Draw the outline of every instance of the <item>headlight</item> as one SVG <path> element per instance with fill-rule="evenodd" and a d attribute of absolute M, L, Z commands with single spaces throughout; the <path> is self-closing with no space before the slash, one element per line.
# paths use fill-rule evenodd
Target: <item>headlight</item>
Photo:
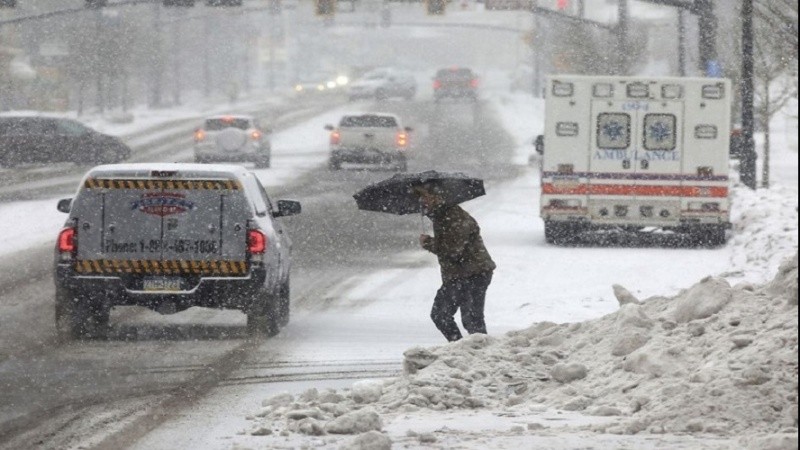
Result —
<path fill-rule="evenodd" d="M 336 78 L 336 84 L 337 84 L 341 86 L 347 85 L 349 83 L 349 79 L 347 76 L 341 75 Z"/>
<path fill-rule="evenodd" d="M 295 91 L 299 92 L 303 91 L 303 86 L 298 84 L 299 85 L 295 85 L 294 90 L 295 88 Z"/>
<path fill-rule="evenodd" d="M 326 87 L 329 89 L 334 89 L 337 85 L 338 84 L 334 81 L 329 81 L 326 83 Z"/>

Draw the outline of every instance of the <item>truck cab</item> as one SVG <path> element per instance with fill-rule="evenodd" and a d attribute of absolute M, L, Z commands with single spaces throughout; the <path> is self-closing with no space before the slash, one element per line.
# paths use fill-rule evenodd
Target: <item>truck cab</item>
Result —
<path fill-rule="evenodd" d="M 567 243 L 585 231 L 608 229 L 640 230 L 653 227 L 689 234 L 699 242 L 712 246 L 724 245 L 726 228 L 730 228 L 728 187 L 731 87 L 729 80 L 706 78 L 660 78 L 553 75 L 547 81 L 544 143 L 541 167 L 541 196 L 540 215 L 545 222 L 545 239 L 551 243 Z"/>

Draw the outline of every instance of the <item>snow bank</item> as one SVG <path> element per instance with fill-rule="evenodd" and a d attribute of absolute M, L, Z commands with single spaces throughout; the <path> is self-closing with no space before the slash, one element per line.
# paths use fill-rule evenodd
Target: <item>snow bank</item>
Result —
<path fill-rule="evenodd" d="M 722 278 L 708 277 L 672 298 L 656 297 L 634 302 L 619 285 L 620 310 L 601 318 L 576 324 L 537 323 L 501 337 L 472 335 L 456 343 L 430 348 L 411 348 L 404 353 L 404 376 L 379 382 L 361 381 L 348 390 L 319 393 L 312 389 L 295 398 L 285 393 L 264 401 L 259 430 L 272 427 L 276 432 L 309 434 L 336 433 L 354 434 L 374 432 L 363 440 L 372 441 L 384 423 L 379 416 L 426 410 L 555 408 L 617 418 L 609 424 L 591 426 L 593 431 L 617 434 L 709 433 L 721 436 L 747 436 L 746 446 L 757 445 L 753 439 L 760 436 L 771 442 L 797 442 L 798 336 L 797 277 L 798 259 L 796 255 L 782 265 L 771 282 L 757 286 L 746 284 L 731 286 Z"/>

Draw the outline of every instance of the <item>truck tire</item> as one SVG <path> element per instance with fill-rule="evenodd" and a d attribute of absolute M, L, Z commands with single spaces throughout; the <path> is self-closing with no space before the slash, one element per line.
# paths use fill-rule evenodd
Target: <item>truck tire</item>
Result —
<path fill-rule="evenodd" d="M 279 325 L 282 327 L 286 326 L 290 320 L 290 283 L 288 277 L 282 286 L 279 293 L 279 309 Z"/>
<path fill-rule="evenodd" d="M 270 168 L 271 166 L 271 159 L 270 155 L 262 155 L 258 157 L 257 157 L 254 163 L 255 168 Z"/>
<path fill-rule="evenodd" d="M 545 239 L 547 243 L 557 245 L 566 245 L 574 242 L 576 237 L 577 231 L 571 224 L 565 224 L 554 222 L 545 222 Z"/>
<path fill-rule="evenodd" d="M 110 317 L 110 308 L 98 302 L 90 302 L 85 299 L 77 298 L 64 289 L 57 288 L 55 303 L 55 321 L 57 336 L 60 341 L 64 342 L 76 339 L 80 340 L 89 339 L 107 339 Z"/>
<path fill-rule="evenodd" d="M 396 170 L 399 172 L 407 172 L 408 168 L 407 157 L 406 159 L 405 155 L 402 155 L 397 159 L 396 164 Z"/>
<path fill-rule="evenodd" d="M 262 288 L 257 292 L 254 301 L 254 305 L 246 312 L 247 318 L 246 328 L 248 336 L 261 336 L 272 337 L 278 334 L 280 329 L 278 309 L 268 293 Z"/>
<path fill-rule="evenodd" d="M 329 160 L 328 165 L 329 170 L 335 171 L 341 169 L 341 163 L 337 158 L 333 157 L 332 156 Z"/>

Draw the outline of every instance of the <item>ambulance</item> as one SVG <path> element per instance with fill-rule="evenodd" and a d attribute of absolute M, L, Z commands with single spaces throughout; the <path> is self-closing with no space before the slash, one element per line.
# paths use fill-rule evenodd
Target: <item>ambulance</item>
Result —
<path fill-rule="evenodd" d="M 546 242 L 556 244 L 571 243 L 584 232 L 615 230 L 636 232 L 658 230 L 688 234 L 693 241 L 706 246 L 719 246 L 725 243 L 725 232 L 730 226 L 729 175 L 729 152 L 731 101 L 732 94 L 730 80 L 710 78 L 666 78 L 554 75 L 547 79 L 544 140 L 536 149 L 541 153 L 541 192 L 540 215 L 544 222 Z"/>

